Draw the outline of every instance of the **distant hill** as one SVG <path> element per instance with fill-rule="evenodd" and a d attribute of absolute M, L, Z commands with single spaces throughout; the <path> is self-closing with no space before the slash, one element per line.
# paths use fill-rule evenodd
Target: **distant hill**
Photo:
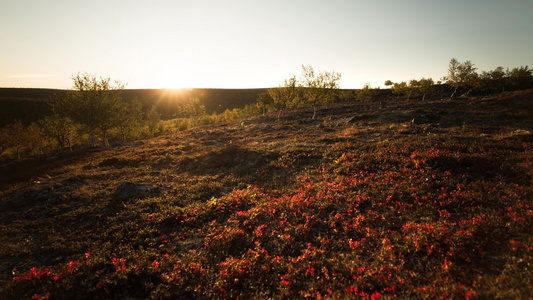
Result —
<path fill-rule="evenodd" d="M 152 89 L 128 89 L 123 92 L 122 96 L 126 101 L 130 101 L 136 98 L 143 103 L 145 109 L 149 109 L 152 105 L 156 105 L 163 119 L 168 119 L 174 116 L 180 103 L 184 103 L 193 97 L 198 97 L 205 106 L 208 113 L 218 112 L 219 113 L 227 109 L 241 108 L 249 104 L 255 103 L 259 94 L 268 90 L 266 89 L 184 89 L 180 90 Z M 56 95 L 60 97 L 66 95 L 67 90 L 49 89 L 13 88 L 0 88 L 0 128 L 16 120 L 20 120 L 26 124 L 33 122 L 51 113 L 49 104 L 51 99 Z"/>

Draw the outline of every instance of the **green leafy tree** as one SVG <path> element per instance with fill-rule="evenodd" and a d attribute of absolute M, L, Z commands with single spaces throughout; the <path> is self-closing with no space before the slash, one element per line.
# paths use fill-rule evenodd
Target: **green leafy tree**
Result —
<path fill-rule="evenodd" d="M 6 129 L 0 129 L 0 154 L 1 154 L 9 148 L 11 147 L 11 142 L 10 138 Z"/>
<path fill-rule="evenodd" d="M 76 126 L 74 122 L 68 118 L 55 114 L 44 118 L 39 121 L 40 128 L 41 128 L 44 135 L 49 137 L 56 141 L 58 150 L 67 147 L 72 151 L 72 141 L 74 137 L 76 130 Z"/>
<path fill-rule="evenodd" d="M 333 71 L 329 72 L 324 70 L 317 74 L 316 75 L 311 65 L 306 66 L 302 65 L 301 85 L 303 88 L 303 92 L 306 102 L 314 108 L 313 120 L 316 116 L 316 110 L 317 106 L 327 104 L 333 102 L 338 97 L 339 83 L 342 74 Z"/>
<path fill-rule="evenodd" d="M 497 88 L 501 89 L 502 93 L 504 91 L 507 84 L 507 75 L 503 67 L 500 66 L 495 69 L 487 72 L 488 71 L 483 71 L 481 75 L 480 76 L 480 83 L 482 86 L 489 87 Z"/>
<path fill-rule="evenodd" d="M 369 101 L 373 100 L 377 93 L 377 89 L 372 88 L 370 84 L 371 83 L 365 83 L 365 85 L 358 91 L 357 96 L 357 100 L 362 101 Z"/>
<path fill-rule="evenodd" d="M 426 94 L 430 94 L 433 92 L 434 86 L 434 82 L 432 78 L 423 78 L 418 81 L 418 88 L 421 94 L 422 93 L 423 94 L 422 101 L 425 101 Z"/>
<path fill-rule="evenodd" d="M 454 58 L 451 58 L 449 65 L 447 79 L 446 83 L 454 87 L 454 91 L 451 96 L 452 99 L 459 88 L 467 88 L 476 86 L 479 80 L 479 77 L 476 71 L 478 69 L 468 60 L 463 63 L 460 62 Z"/>
<path fill-rule="evenodd" d="M 142 125 L 143 114 L 142 107 L 142 103 L 136 98 L 130 103 L 122 103 L 119 107 L 119 113 L 116 120 L 116 127 L 122 137 L 123 142 L 125 142 L 141 129 Z"/>
<path fill-rule="evenodd" d="M 46 139 L 44 134 L 43 134 L 39 125 L 33 122 L 31 125 L 25 128 L 24 133 L 24 145 L 25 149 L 29 151 L 33 155 L 41 155 L 44 153 L 45 149 L 49 144 L 47 139 Z"/>
<path fill-rule="evenodd" d="M 399 83 L 393 83 L 392 87 L 391 89 L 393 94 L 396 95 L 397 95 L 398 100 L 401 95 L 406 95 L 408 90 L 408 86 L 406 82 L 404 81 L 403 81 Z"/>
<path fill-rule="evenodd" d="M 200 101 L 198 97 L 194 97 L 189 100 L 189 103 L 186 104 L 182 106 L 180 110 L 181 114 L 187 117 L 193 118 L 194 126 L 198 128 L 198 122 L 200 118 L 206 115 L 206 109 L 204 104 L 200 103 Z"/>
<path fill-rule="evenodd" d="M 263 115 L 271 109 L 272 109 L 274 105 L 274 101 L 270 94 L 267 92 L 263 93 L 262 93 L 258 96 L 257 103 Z"/>
<path fill-rule="evenodd" d="M 17 158 L 20 159 L 21 157 L 22 151 L 25 146 L 26 140 L 26 132 L 24 126 L 20 120 L 16 120 L 15 122 L 8 125 L 5 130 L 7 138 L 6 139 L 10 148 L 14 148 Z"/>
<path fill-rule="evenodd" d="M 274 107 L 278 112 L 278 120 L 279 120 L 283 110 L 289 108 L 297 107 L 301 104 L 300 89 L 298 83 L 295 76 L 285 80 L 283 85 L 278 86 L 280 87 L 269 89 L 268 92 L 273 100 Z"/>
<path fill-rule="evenodd" d="M 146 119 L 146 124 L 148 128 L 148 131 L 151 136 L 156 136 L 154 135 L 158 132 L 161 122 L 161 118 L 160 120 L 161 115 L 157 110 L 156 106 L 155 105 L 151 107 L 151 109 L 147 112 Z"/>
<path fill-rule="evenodd" d="M 116 125 L 118 115 L 120 111 L 121 98 L 120 97 L 121 93 L 124 89 L 125 85 L 117 81 L 112 86 L 110 78 L 97 78 L 96 76 L 85 73 L 84 75 L 78 74 L 72 78 L 74 82 L 73 89 L 68 92 L 66 97 L 62 98 L 57 98 L 53 106 L 53 111 L 62 116 L 67 117 L 77 123 L 86 127 L 90 135 L 91 141 L 91 146 L 97 146 L 96 129 L 102 133 L 103 146 L 109 146 L 107 132 Z"/>
<path fill-rule="evenodd" d="M 509 81 L 511 87 L 517 89 L 522 89 L 529 88 L 533 87 L 533 69 L 531 69 L 527 66 L 521 66 L 507 71 L 507 77 Z"/>
<path fill-rule="evenodd" d="M 408 85 L 406 91 L 407 100 L 409 100 L 412 95 L 419 91 L 420 84 L 418 80 L 413 79 L 411 80 L 410 80 Z"/>

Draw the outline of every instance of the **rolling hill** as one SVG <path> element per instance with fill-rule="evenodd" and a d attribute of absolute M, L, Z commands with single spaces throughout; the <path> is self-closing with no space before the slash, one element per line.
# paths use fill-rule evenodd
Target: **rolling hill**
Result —
<path fill-rule="evenodd" d="M 163 299 L 188 298 L 329 298 L 333 299 L 452 298 L 506 298 L 521 299 L 533 297 L 533 89 L 486 96 L 426 101 L 351 102 L 319 107 L 317 119 L 311 119 L 313 108 L 286 111 L 278 122 L 275 114 L 212 125 L 109 148 L 96 148 L 1 163 L 0 171 L 0 298 L 92 299 L 96 298 Z"/>

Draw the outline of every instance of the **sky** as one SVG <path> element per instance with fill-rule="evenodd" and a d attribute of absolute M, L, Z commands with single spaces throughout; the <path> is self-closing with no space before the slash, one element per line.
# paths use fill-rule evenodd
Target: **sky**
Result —
<path fill-rule="evenodd" d="M 310 65 L 317 71 L 333 71 L 341 73 L 340 88 L 359 88 L 368 82 L 374 87 L 383 86 L 385 79 L 397 82 L 430 77 L 436 81 L 446 74 L 450 58 L 456 58 L 461 62 L 469 60 L 481 71 L 488 71 L 500 66 L 506 67 L 533 66 L 533 0 L 375 0 L 264 0 L 172 0 L 130 1 L 110 0 L 3 0 L 0 4 L 0 87 L 72 88 L 72 77 L 79 73 L 87 73 L 124 82 L 127 89 L 144 88 L 261 88 L 278 86 L 285 79 L 301 74 L 302 65 Z"/>

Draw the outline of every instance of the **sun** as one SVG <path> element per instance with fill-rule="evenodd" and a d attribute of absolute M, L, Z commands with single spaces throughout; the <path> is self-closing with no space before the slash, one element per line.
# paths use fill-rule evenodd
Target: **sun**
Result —
<path fill-rule="evenodd" d="M 162 88 L 168 89 L 171 90 L 176 90 L 182 87 L 183 87 L 183 76 L 179 71 L 170 69 L 172 70 L 163 70 L 158 79 L 158 85 Z"/>

